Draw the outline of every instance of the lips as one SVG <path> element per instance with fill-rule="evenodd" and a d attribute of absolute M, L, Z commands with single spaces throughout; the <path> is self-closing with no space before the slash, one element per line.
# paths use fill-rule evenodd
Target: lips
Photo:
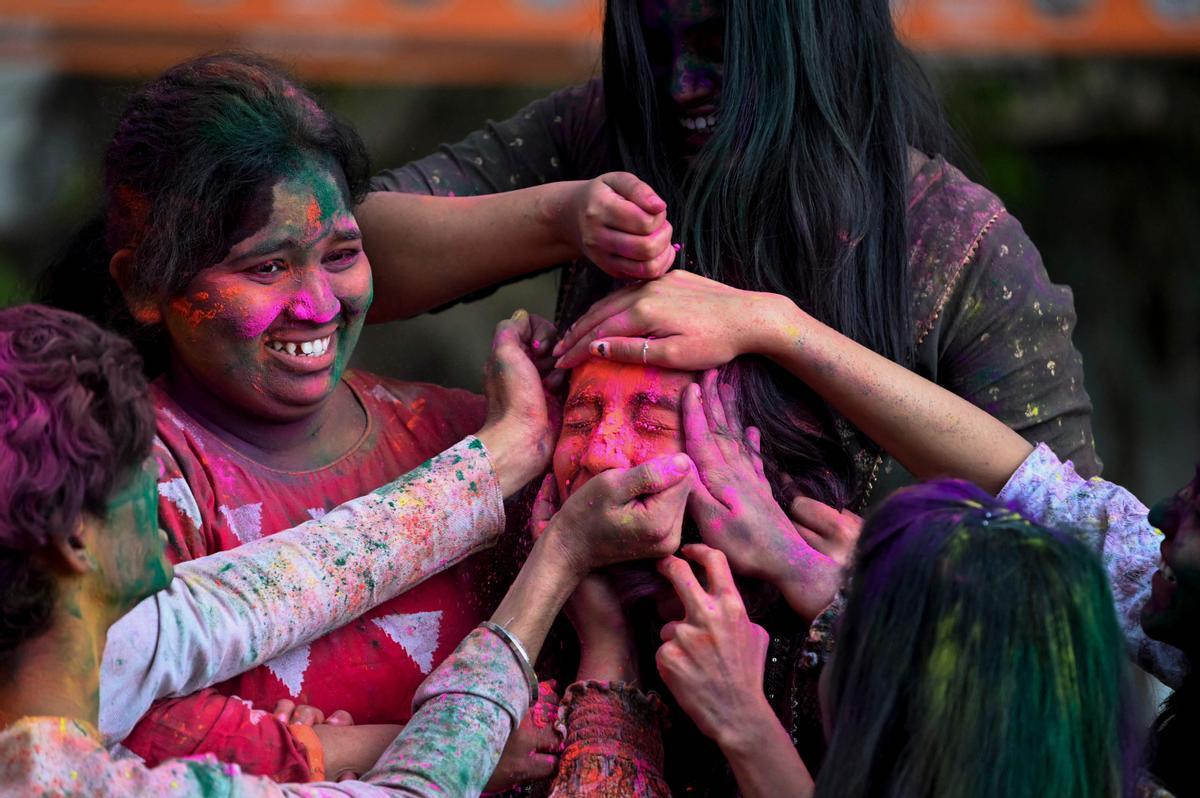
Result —
<path fill-rule="evenodd" d="M 305 373 L 323 371 L 332 365 L 336 351 L 336 337 L 337 333 L 336 329 L 322 335 L 310 333 L 298 334 L 294 333 L 269 336 L 263 346 L 270 355 L 280 361 L 291 371 Z"/>

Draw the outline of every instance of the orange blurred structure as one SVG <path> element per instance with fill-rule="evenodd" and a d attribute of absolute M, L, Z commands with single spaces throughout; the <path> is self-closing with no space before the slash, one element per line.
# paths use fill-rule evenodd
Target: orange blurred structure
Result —
<path fill-rule="evenodd" d="M 0 0 L 0 60 L 46 63 L 61 71 L 144 76 L 199 51 L 231 47 L 247 47 L 266 51 L 293 63 L 307 77 L 328 80 L 409 83 L 564 83 L 592 73 L 598 63 L 598 41 L 603 0 Z M 920 51 L 972 55 L 1035 53 L 1200 53 L 1200 0 L 898 0 L 898 23 L 908 43 Z"/>

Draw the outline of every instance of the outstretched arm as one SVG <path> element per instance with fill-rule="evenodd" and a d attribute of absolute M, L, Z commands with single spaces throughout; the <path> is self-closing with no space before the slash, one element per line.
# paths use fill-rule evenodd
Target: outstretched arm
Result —
<path fill-rule="evenodd" d="M 574 325 L 556 350 L 561 368 L 571 368 L 590 354 L 626 362 L 642 362 L 645 340 L 645 363 L 694 371 L 717 367 L 743 354 L 755 353 L 767 356 L 801 379 L 838 411 L 919 478 L 950 476 L 968 479 L 995 493 L 1033 449 L 1021 436 L 968 401 L 868 349 L 809 316 L 785 296 L 740 290 L 693 274 L 675 271 L 657 280 L 618 291 L 598 303 Z"/>
<path fill-rule="evenodd" d="M 629 279 L 647 279 L 663 275 L 674 260 L 671 225 L 666 221 L 666 205 L 649 186 L 629 173 L 610 173 L 591 180 L 553 183 L 497 194 L 466 197 L 433 197 L 393 192 L 374 192 L 354 211 L 364 235 L 364 247 L 372 264 L 375 288 L 371 320 L 386 321 L 413 316 L 485 287 L 557 265 L 582 255 L 612 275 Z"/>
<path fill-rule="evenodd" d="M 553 439 L 540 374 L 532 354 L 540 337 L 544 350 L 552 330 L 521 310 L 498 325 L 487 370 L 488 420 L 476 437 L 470 437 L 374 493 L 346 503 L 317 520 L 236 548 L 180 564 L 170 588 L 145 600 L 110 629 L 102 668 L 100 726 L 108 741 L 122 740 L 156 699 L 185 695 L 227 679 L 320 636 L 491 544 L 504 527 L 502 498 L 517 491 L 548 464 Z M 231 699 L 214 713 L 248 730 L 256 730 L 261 722 L 243 702 Z M 165 737 L 192 748 L 163 752 L 175 756 L 194 753 L 206 725 L 190 723 L 187 736 L 175 732 Z"/>

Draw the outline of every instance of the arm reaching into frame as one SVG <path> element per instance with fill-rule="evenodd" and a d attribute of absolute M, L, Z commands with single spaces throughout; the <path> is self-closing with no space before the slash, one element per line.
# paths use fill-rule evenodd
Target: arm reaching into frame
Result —
<path fill-rule="evenodd" d="M 666 205 L 648 185 L 630 173 L 614 172 L 590 180 L 553 183 L 497 194 L 468 197 L 433 197 L 393 192 L 372 192 L 355 211 L 373 269 L 375 296 L 370 318 L 374 321 L 387 321 L 416 315 L 479 289 L 554 266 L 582 256 L 617 278 L 640 280 L 662 276 L 673 264 L 676 252 L 671 243 L 672 227 L 666 219 Z"/>

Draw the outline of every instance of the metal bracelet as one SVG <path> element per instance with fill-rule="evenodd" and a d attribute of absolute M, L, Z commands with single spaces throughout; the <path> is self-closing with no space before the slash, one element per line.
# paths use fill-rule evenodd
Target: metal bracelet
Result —
<path fill-rule="evenodd" d="M 504 627 L 490 621 L 482 621 L 480 626 L 497 635 L 506 645 L 514 655 L 528 684 L 530 692 L 530 707 L 534 706 L 537 702 L 539 694 L 539 681 L 531 661 L 521 642 Z"/>

